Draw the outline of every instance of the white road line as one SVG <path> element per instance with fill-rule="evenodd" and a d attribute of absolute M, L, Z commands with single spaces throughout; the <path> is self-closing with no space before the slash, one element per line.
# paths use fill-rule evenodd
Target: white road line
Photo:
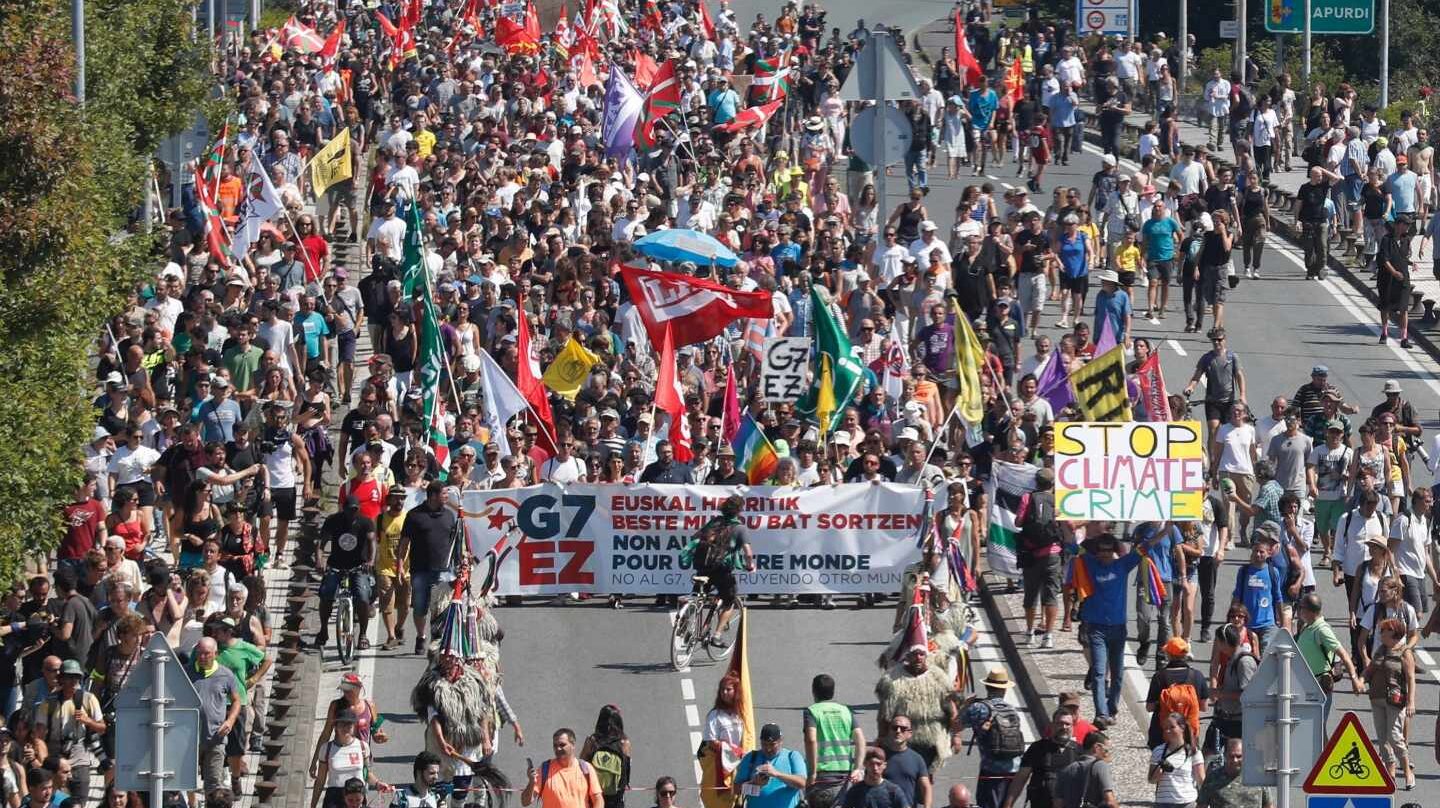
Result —
<path fill-rule="evenodd" d="M 1172 338 L 1166 340 L 1166 344 L 1178 355 L 1182 357 L 1187 356 L 1187 353 L 1180 343 Z"/>
<path fill-rule="evenodd" d="M 1416 658 L 1420 660 L 1439 683 L 1440 681 L 1440 669 L 1437 669 L 1437 664 L 1435 659 L 1429 652 L 1422 648 L 1416 647 L 1415 652 Z"/>
<path fill-rule="evenodd" d="M 1007 669 L 1005 662 L 985 616 L 981 611 L 974 612 L 976 631 L 976 642 L 973 648 L 974 657 L 984 663 L 991 663 Z M 1031 715 L 1019 698 L 1015 688 L 1009 688 L 1005 694 L 1005 701 L 1017 708 L 1022 720 L 1022 732 L 1027 744 L 1039 738 L 1036 723 L 1036 717 Z M 982 678 L 987 671 L 976 665 L 974 675 Z"/>
<path fill-rule="evenodd" d="M 690 737 L 690 744 L 689 748 L 693 750 L 698 749 L 703 739 L 702 733 L 698 731 L 691 731 L 689 735 Z M 698 759 L 693 763 L 694 769 L 695 781 L 698 786 L 702 785 L 703 772 Z"/>
<path fill-rule="evenodd" d="M 691 727 L 696 727 L 700 726 L 700 718 L 697 706 L 693 703 L 688 703 L 684 705 L 687 723 Z"/>
<path fill-rule="evenodd" d="M 683 677 L 681 681 L 682 697 L 685 701 L 690 702 L 695 700 L 695 692 L 693 680 L 688 677 Z"/>

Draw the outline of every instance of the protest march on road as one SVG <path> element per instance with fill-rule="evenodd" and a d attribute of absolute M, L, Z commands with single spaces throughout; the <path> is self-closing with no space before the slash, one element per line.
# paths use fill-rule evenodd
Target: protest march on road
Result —
<path fill-rule="evenodd" d="M 214 66 L 228 111 L 201 157 L 167 180 L 183 187 L 152 275 L 98 337 L 95 427 L 59 549 L 6 591 L 0 797 L 7 805 L 145 806 L 149 795 L 116 787 L 115 701 L 156 632 L 174 648 L 202 704 L 195 805 L 534 805 L 547 807 L 902 808 L 1273 805 L 1276 793 L 1244 782 L 1240 697 L 1283 628 L 1324 690 L 1327 729 L 1356 712 L 1393 790 L 1435 781 L 1437 578 L 1431 481 L 1440 455 L 1440 379 L 1411 334 L 1413 256 L 1436 229 L 1432 120 L 1416 109 L 1393 128 L 1326 89 L 1200 75 L 1206 142 L 1182 142 L 1175 73 L 1190 51 L 1163 35 L 1076 38 L 1072 20 L 1004 16 L 972 1 L 892 40 L 916 91 L 881 128 L 908 144 L 881 178 L 856 147 L 860 55 L 877 24 L 789 1 L 749 19 L 707 1 L 598 0 L 537 10 L 534 1 L 410 0 L 332 4 L 297 1 L 283 27 L 222 35 Z M 1281 239 L 1265 185 L 1274 169 L 1310 163 L 1294 212 L 1303 244 Z M 286 647 L 316 661 L 306 696 L 271 705 L 274 659 Z M 1340 232 L 1360 239 L 1359 273 L 1374 271 L 1375 301 L 1333 277 L 1329 245 Z M 1154 115 L 1131 153 L 1122 126 L 1136 111 Z M 265 771 L 266 739 L 305 746 Z"/>

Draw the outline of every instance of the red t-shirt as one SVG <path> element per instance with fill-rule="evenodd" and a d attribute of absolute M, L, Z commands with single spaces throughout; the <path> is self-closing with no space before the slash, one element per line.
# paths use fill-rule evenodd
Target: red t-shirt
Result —
<path fill-rule="evenodd" d="M 338 495 L 338 501 L 343 504 L 352 493 L 359 501 L 359 514 L 373 521 L 377 520 L 382 510 L 387 494 L 387 487 L 378 480 L 373 478 L 367 481 L 351 480 L 342 485 Z"/>
<path fill-rule="evenodd" d="M 322 261 L 330 255 L 330 249 L 326 240 L 318 235 L 312 234 L 303 238 L 301 242 L 307 255 L 306 264 L 306 283 L 318 282 L 321 278 Z"/>
<path fill-rule="evenodd" d="M 57 558 L 81 560 L 88 551 L 98 546 L 99 529 L 105 524 L 106 512 L 100 501 L 93 499 L 83 502 L 73 502 L 64 506 L 63 515 L 66 526 L 66 532 L 57 550 Z"/>

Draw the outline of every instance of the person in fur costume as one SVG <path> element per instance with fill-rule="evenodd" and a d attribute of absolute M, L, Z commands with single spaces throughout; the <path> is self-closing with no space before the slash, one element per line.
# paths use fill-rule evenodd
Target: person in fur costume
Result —
<path fill-rule="evenodd" d="M 953 679 L 943 664 L 934 664 L 926 634 L 923 610 L 918 603 L 911 607 L 904 639 L 897 649 L 893 663 L 878 680 L 875 690 L 879 707 L 877 714 L 879 737 L 888 737 L 890 720 L 899 715 L 909 716 L 913 726 L 911 745 L 924 759 L 932 771 L 936 771 L 951 754 L 951 728 L 955 718 Z"/>
<path fill-rule="evenodd" d="M 950 599 L 950 593 L 942 589 L 931 589 L 922 573 L 920 583 L 925 621 L 928 629 L 927 642 L 931 665 L 943 667 L 952 681 L 954 690 L 963 691 L 968 685 L 969 670 L 966 661 L 975 640 L 975 633 L 969 625 L 969 613 L 967 608 L 959 602 Z M 877 660 L 877 666 L 884 671 L 901 658 L 902 645 L 907 642 L 907 626 L 902 624 Z M 911 604 L 904 612 L 906 619 L 916 605 L 911 590 Z"/>

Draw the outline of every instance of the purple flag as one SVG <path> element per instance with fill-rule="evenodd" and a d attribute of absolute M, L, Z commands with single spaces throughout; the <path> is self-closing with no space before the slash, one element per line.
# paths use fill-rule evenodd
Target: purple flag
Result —
<path fill-rule="evenodd" d="M 602 124 L 602 139 L 607 157 L 626 157 L 633 149 L 634 129 L 640 117 L 645 99 L 621 69 L 612 63 L 603 101 Z"/>
<path fill-rule="evenodd" d="M 1118 343 L 1112 318 L 1108 314 L 1099 313 L 1101 320 L 1097 337 L 1094 356 L 1099 357 L 1114 348 Z"/>
<path fill-rule="evenodd" d="M 1066 407 L 1076 403 L 1064 364 L 1064 360 L 1058 350 L 1053 352 L 1037 379 L 1037 394 L 1048 402 L 1056 414 Z"/>

